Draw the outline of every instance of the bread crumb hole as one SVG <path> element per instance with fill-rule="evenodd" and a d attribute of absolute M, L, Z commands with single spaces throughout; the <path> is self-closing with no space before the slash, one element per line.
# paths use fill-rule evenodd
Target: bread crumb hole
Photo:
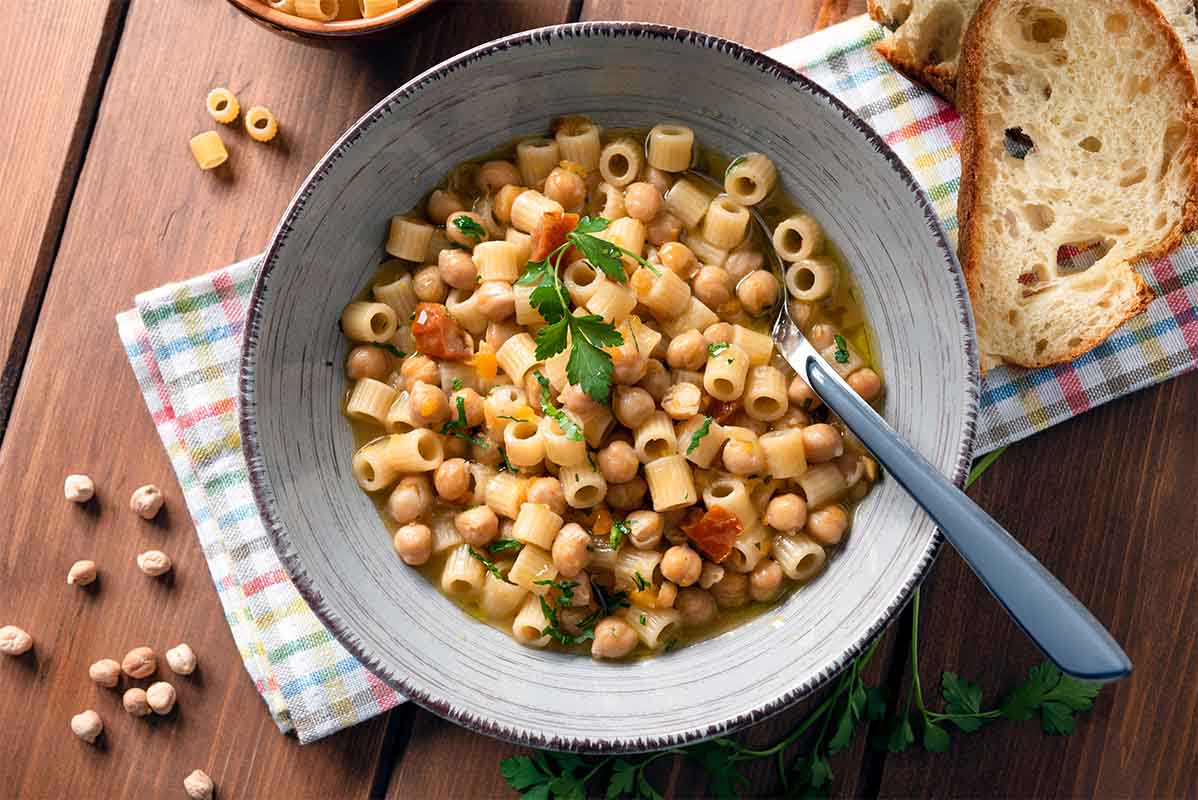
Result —
<path fill-rule="evenodd" d="M 1007 312 L 1007 323 L 1012 327 L 1018 327 L 1022 318 L 1022 312 L 1016 309 L 1013 309 Z"/>
<path fill-rule="evenodd" d="M 1022 207 L 1022 212 L 1025 220 L 1033 231 L 1041 232 L 1051 227 L 1055 220 L 1055 214 L 1052 209 L 1048 206 L 1040 204 L 1028 204 Z"/>
<path fill-rule="evenodd" d="M 1020 160 L 1024 159 L 1035 147 L 1034 141 L 1025 133 L 1021 127 L 1014 127 L 1005 129 L 1004 136 L 1004 147 L 1008 155 Z"/>
<path fill-rule="evenodd" d="M 1147 167 L 1141 166 L 1133 172 L 1122 177 L 1119 182 L 1120 186 L 1126 188 L 1137 185 L 1145 180 L 1147 176 Z"/>
<path fill-rule="evenodd" d="M 1046 8 L 1034 6 L 1024 6 L 1018 13 L 1023 38 L 1027 41 L 1037 44 L 1048 44 L 1054 41 L 1064 39 L 1068 30 L 1068 24 L 1066 20 L 1054 11 Z"/>
<path fill-rule="evenodd" d="M 1079 145 L 1082 149 L 1092 153 L 1097 153 L 1101 151 L 1102 147 L 1102 142 L 1097 137 L 1089 136 L 1080 141 Z"/>
<path fill-rule="evenodd" d="M 1071 349 L 1075 349 L 1081 345 L 1081 339 L 1077 337 L 1072 337 L 1067 341 L 1067 346 Z"/>
<path fill-rule="evenodd" d="M 1107 15 L 1104 26 L 1106 32 L 1115 35 L 1120 35 L 1126 33 L 1130 27 L 1130 22 L 1127 16 L 1118 13 Z"/>
<path fill-rule="evenodd" d="M 1079 274 L 1084 272 L 1108 254 L 1115 244 L 1113 239 L 1095 238 L 1081 241 L 1068 242 L 1058 247 L 1056 258 L 1056 272 L 1058 276 L 1066 276 Z"/>
<path fill-rule="evenodd" d="M 1154 227 L 1157 230 L 1163 230 L 1168 224 L 1168 218 L 1166 213 L 1162 212 L 1155 218 Z"/>
<path fill-rule="evenodd" d="M 918 60 L 933 64 L 940 64 L 955 61 L 959 53 L 961 41 L 966 19 L 958 0 L 941 0 L 925 17 L 925 22 L 920 31 L 921 35 L 916 47 L 916 52 Z"/>
<path fill-rule="evenodd" d="M 1047 349 L 1048 345 L 1048 339 L 1039 339 L 1035 344 L 1035 351 L 1036 355 L 1040 355 L 1044 353 Z"/>
<path fill-rule="evenodd" d="M 1162 177 L 1168 173 L 1174 159 L 1180 150 L 1187 133 L 1187 126 L 1182 121 L 1174 120 L 1167 125 L 1163 136 L 1161 173 Z"/>

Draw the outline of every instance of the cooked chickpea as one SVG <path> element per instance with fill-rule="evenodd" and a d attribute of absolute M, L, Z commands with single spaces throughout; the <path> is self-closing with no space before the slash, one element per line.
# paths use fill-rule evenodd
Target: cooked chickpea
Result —
<path fill-rule="evenodd" d="M 90 560 L 81 560 L 74 563 L 69 570 L 66 581 L 68 585 L 86 586 L 94 582 L 97 577 L 97 568 L 95 562 Z"/>
<path fill-rule="evenodd" d="M 650 510 L 642 509 L 630 513 L 625 520 L 629 527 L 628 537 L 635 548 L 647 550 L 655 549 L 661 541 L 664 528 L 661 514 Z"/>
<path fill-rule="evenodd" d="M 791 406 L 799 408 L 805 411 L 811 411 L 819 407 L 823 403 L 802 377 L 796 375 L 788 387 L 788 398 Z"/>
<path fill-rule="evenodd" d="M 659 248 L 671 242 L 677 242 L 682 232 L 682 224 L 680 220 L 668 212 L 663 211 L 658 214 L 646 224 L 646 238 L 649 243 Z"/>
<path fill-rule="evenodd" d="M 644 389 L 640 387 L 617 386 L 614 391 L 613 412 L 618 421 L 623 425 L 631 429 L 637 427 L 646 421 L 653 413 L 655 409 L 655 403 L 651 395 Z"/>
<path fill-rule="evenodd" d="M 485 221 L 482 216 L 474 212 L 460 211 L 450 215 L 446 223 L 446 237 L 453 243 L 468 248 L 472 248 L 477 244 L 489 238 Z M 469 223 L 457 223 L 458 218 L 472 220 L 478 228 L 471 227 L 472 233 L 468 234 L 459 226 Z"/>
<path fill-rule="evenodd" d="M 766 524 L 778 531 L 789 533 L 799 530 L 807 521 L 807 510 L 805 500 L 796 494 L 790 493 L 774 496 L 767 507 L 765 518 Z"/>
<path fill-rule="evenodd" d="M 802 428 L 812 424 L 810 415 L 806 412 L 798 408 L 791 406 L 782 417 L 774 423 L 775 429 L 798 428 Z"/>
<path fill-rule="evenodd" d="M 443 438 L 443 454 L 446 459 L 459 458 L 465 458 L 470 453 L 470 444 L 465 440 L 458 437 L 448 436 Z"/>
<path fill-rule="evenodd" d="M 648 222 L 654 219 L 661 210 L 663 200 L 661 191 L 651 183 L 645 182 L 635 182 L 625 188 L 625 206 L 628 216 L 643 222 Z"/>
<path fill-rule="evenodd" d="M 494 196 L 492 208 L 495 219 L 506 225 L 510 223 L 512 207 L 517 197 L 527 189 L 527 187 L 509 184 L 500 189 Z"/>
<path fill-rule="evenodd" d="M 691 587 L 679 589 L 673 606 L 680 613 L 680 621 L 683 627 L 699 627 L 710 623 L 715 617 L 717 613 L 716 603 L 710 592 L 704 589 Z"/>
<path fill-rule="evenodd" d="M 599 451 L 596 459 L 600 471 L 607 482 L 613 484 L 623 483 L 632 480 L 636 475 L 639 468 L 639 460 L 634 449 L 627 442 L 615 441 Z"/>
<path fill-rule="evenodd" d="M 807 335 L 807 337 L 813 346 L 822 351 L 835 343 L 836 330 L 833 326 L 826 324 L 819 324 L 811 327 Z"/>
<path fill-rule="evenodd" d="M 687 545 L 674 545 L 667 550 L 663 556 L 660 565 L 662 576 L 681 587 L 689 587 L 698 580 L 702 569 L 702 560 L 699 554 Z"/>
<path fill-rule="evenodd" d="M 612 353 L 613 368 L 612 373 L 612 383 L 619 385 L 632 385 L 637 383 L 644 377 L 648 361 L 645 355 L 621 348 Z"/>
<path fill-rule="evenodd" d="M 693 252 L 690 248 L 680 242 L 667 242 L 660 247 L 658 253 L 662 265 L 684 278 L 689 277 L 691 270 L 697 266 L 697 261 Z"/>
<path fill-rule="evenodd" d="M 72 717 L 70 724 L 72 732 L 78 737 L 89 744 L 94 743 L 103 731 L 104 726 L 102 720 L 94 710 L 88 709 Z"/>
<path fill-rule="evenodd" d="M 646 365 L 645 374 L 637 384 L 645 389 L 653 399 L 655 403 L 660 403 L 666 392 L 672 384 L 670 373 L 658 359 L 649 359 Z"/>
<path fill-rule="evenodd" d="M 736 288 L 736 295 L 744 310 L 751 315 L 759 315 L 773 308 L 778 298 L 779 288 L 778 282 L 772 273 L 765 270 L 755 270 L 747 276 L 739 281 Z"/>
<path fill-rule="evenodd" d="M 428 478 L 424 475 L 411 475 L 402 479 L 399 484 L 391 493 L 386 502 L 386 511 L 393 520 L 402 525 L 417 519 L 426 513 L 432 505 L 432 494 Z"/>
<path fill-rule="evenodd" d="M 682 382 L 670 386 L 663 397 L 661 406 L 668 416 L 675 420 L 687 420 L 699 413 L 702 397 L 702 391 L 692 383 Z"/>
<path fill-rule="evenodd" d="M 526 500 L 530 502 L 543 504 L 549 507 L 555 514 L 562 515 L 566 510 L 566 504 L 561 484 L 557 478 L 549 477 L 540 477 L 532 480 L 527 487 Z"/>
<path fill-rule="evenodd" d="M 668 173 L 650 166 L 646 164 L 643 168 L 639 177 L 642 182 L 648 183 L 655 187 L 662 196 L 672 187 L 674 181 L 674 177 Z"/>
<path fill-rule="evenodd" d="M 860 397 L 868 402 L 873 401 L 881 394 L 882 384 L 880 377 L 873 369 L 866 367 L 857 370 L 848 376 L 847 382 Z"/>
<path fill-rule="evenodd" d="M 726 571 L 722 579 L 710 588 L 717 604 L 721 609 L 742 607 L 749 602 L 749 580 L 747 575 L 741 573 Z"/>
<path fill-rule="evenodd" d="M 184 779 L 184 786 L 185 792 L 190 800 L 212 800 L 215 786 L 211 778 L 204 771 L 196 769 Z"/>
<path fill-rule="evenodd" d="M 764 258 L 762 252 L 754 247 L 742 244 L 731 252 L 723 265 L 732 282 L 738 282 L 753 272 L 764 268 Z"/>
<path fill-rule="evenodd" d="M 637 637 L 635 632 L 628 623 L 618 617 L 610 616 L 603 619 L 594 626 L 594 640 L 591 651 L 593 657 L 598 658 L 618 659 L 627 656 L 635 647 L 637 643 Z"/>
<path fill-rule="evenodd" d="M 677 597 L 678 589 L 677 585 L 668 581 L 663 581 L 658 590 L 656 601 L 656 607 L 661 608 L 668 608 L 672 607 Z"/>
<path fill-rule="evenodd" d="M 566 409 L 579 414 L 587 414 L 596 411 L 598 404 L 576 384 L 566 384 L 558 398 L 561 403 Z M 536 398 L 540 397 L 539 382 L 538 389 L 532 396 Z"/>
<path fill-rule="evenodd" d="M 839 543 L 848 527 L 848 514 L 844 507 L 837 505 L 831 505 L 811 512 L 806 523 L 806 533 L 814 540 L 823 546 L 832 546 Z"/>
<path fill-rule="evenodd" d="M 751 572 L 749 580 L 749 592 L 753 601 L 764 603 L 773 601 L 778 595 L 782 587 L 783 573 L 779 564 L 772 559 L 763 559 Z"/>
<path fill-rule="evenodd" d="M 368 378 L 381 381 L 385 380 L 389 372 L 389 366 L 387 354 L 383 349 L 367 345 L 354 347 L 348 354 L 345 367 L 347 376 L 353 380 Z"/>
<path fill-rule="evenodd" d="M 160 715 L 168 715 L 173 709 L 177 699 L 176 691 L 172 685 L 166 682 L 160 681 L 149 686 L 146 690 L 146 696 L 147 702 L 154 713 Z"/>
<path fill-rule="evenodd" d="M 102 659 L 89 666 L 89 678 L 98 685 L 108 688 L 114 688 L 119 682 L 121 670 L 121 665 L 113 659 Z"/>
<path fill-rule="evenodd" d="M 176 646 L 167 650 L 165 656 L 168 665 L 173 672 L 180 675 L 191 675 L 197 667 L 197 658 L 193 649 L 187 643 L 181 643 Z"/>
<path fill-rule="evenodd" d="M 453 416 L 447 396 L 440 386 L 430 383 L 421 382 L 410 388 L 410 412 L 413 425 L 418 427 L 435 428 L 446 422 Z"/>
<path fill-rule="evenodd" d="M 454 519 L 456 529 L 466 542 L 475 547 L 482 547 L 487 545 L 497 537 L 499 532 L 499 523 L 498 518 L 494 511 L 488 506 L 478 506 L 457 514 Z"/>
<path fill-rule="evenodd" d="M 435 362 L 427 356 L 422 354 L 415 354 L 406 358 L 401 366 L 400 372 L 407 390 L 411 391 L 417 383 L 423 382 L 429 384 L 439 384 L 439 371 Z"/>
<path fill-rule="evenodd" d="M 467 427 L 475 427 L 482 424 L 485 419 L 484 400 L 473 388 L 464 388 L 453 391 L 450 400 L 451 418 L 456 419 L 458 414 L 457 405 L 458 398 L 462 399 L 462 407 L 466 420 Z"/>
<path fill-rule="evenodd" d="M 560 575 L 566 578 L 573 578 L 585 569 L 589 561 L 590 554 L 588 548 L 591 541 L 590 536 L 577 523 L 570 523 L 562 527 L 553 541 L 551 554 L 554 565 Z"/>
<path fill-rule="evenodd" d="M 708 265 L 700 268 L 692 280 L 692 287 L 694 296 L 710 308 L 716 309 L 728 303 L 732 296 L 730 288 L 731 280 L 726 270 L 720 267 Z"/>
<path fill-rule="evenodd" d="M 726 571 L 723 567 L 713 563 L 704 561 L 698 583 L 701 588 L 708 589 L 723 579 Z"/>
<path fill-rule="evenodd" d="M 477 184 L 483 192 L 493 194 L 506 185 L 519 185 L 521 178 L 519 171 L 511 162 L 499 160 L 485 162 L 480 168 L 477 177 Z"/>
<path fill-rule="evenodd" d="M 406 565 L 417 566 L 426 563 L 432 554 L 433 537 L 430 528 L 424 524 L 410 523 L 399 528 L 393 538 L 393 546 L 397 553 Z"/>
<path fill-rule="evenodd" d="M 129 676 L 136 679 L 145 678 L 154 673 L 157 667 L 157 656 L 151 648 L 142 646 L 129 651 L 124 657 L 121 664 L 122 671 Z"/>
<path fill-rule="evenodd" d="M 444 225 L 451 214 L 465 210 L 466 206 L 462 199 L 454 192 L 443 189 L 436 189 L 429 196 L 426 207 L 429 220 L 437 225 Z"/>
<path fill-rule="evenodd" d="M 147 484 L 137 488 L 132 494 L 130 500 L 130 510 L 144 519 L 149 520 L 155 518 L 165 503 L 162 491 L 156 484 Z"/>
<path fill-rule="evenodd" d="M 802 437 L 806 458 L 809 463 L 823 463 L 838 457 L 843 454 L 843 439 L 839 431 L 831 425 L 824 423 L 819 423 L 802 429 Z"/>
<path fill-rule="evenodd" d="M 152 711 L 147 696 L 146 690 L 138 687 L 134 687 L 127 690 L 122 697 L 122 707 L 130 714 L 137 717 L 143 717 L 149 715 Z"/>
<path fill-rule="evenodd" d="M 67 476 L 64 482 L 64 496 L 69 501 L 82 504 L 91 500 L 95 493 L 95 483 L 89 476 L 82 474 L 72 474 Z"/>
<path fill-rule="evenodd" d="M 149 550 L 137 555 L 136 562 L 139 569 L 145 574 L 152 577 L 158 577 L 170 571 L 172 567 L 172 560 L 167 554 L 159 550 Z"/>
<path fill-rule="evenodd" d="M 462 458 L 453 458 L 442 462 L 434 472 L 434 484 L 437 494 L 444 500 L 448 502 L 456 502 L 466 494 L 470 487 L 471 477 L 467 462 Z"/>
<path fill-rule="evenodd" d="M 485 334 L 485 340 L 491 347 L 493 351 L 497 351 L 512 337 L 524 331 L 524 327 L 518 324 L 513 317 L 505 320 L 488 322 Z"/>
<path fill-rule="evenodd" d="M 745 476 L 761 472 L 764 468 L 764 458 L 760 447 L 754 442 L 747 442 L 730 438 L 723 448 L 723 462 L 726 470 L 737 475 Z"/>
<path fill-rule="evenodd" d="M 422 268 L 414 273 L 412 279 L 413 290 L 419 300 L 426 302 L 439 303 L 443 302 L 447 296 L 448 289 L 440 274 L 440 270 L 438 266 L 429 265 Z"/>
<path fill-rule="evenodd" d="M 646 481 L 638 476 L 627 482 L 609 485 L 605 498 L 610 507 L 623 511 L 629 511 L 643 507 L 644 499 L 648 487 Z"/>
<path fill-rule="evenodd" d="M 723 343 L 727 343 L 731 342 L 733 334 L 733 329 L 732 325 L 726 322 L 717 322 L 707 327 L 703 333 L 705 341 L 709 344 Z M 704 355 L 706 359 L 706 349 Z"/>
<path fill-rule="evenodd" d="M 702 369 L 707 359 L 707 342 L 702 334 L 695 330 L 688 330 L 671 339 L 668 346 L 666 359 L 668 364 L 674 369 L 698 370 Z"/>
<path fill-rule="evenodd" d="M 515 312 L 515 299 L 512 285 L 504 281 L 484 281 L 475 292 L 479 312 L 487 319 L 493 321 L 500 321 L 512 317 Z"/>
<path fill-rule="evenodd" d="M 573 171 L 558 166 L 546 177 L 543 193 L 546 197 L 557 202 L 567 211 L 575 211 L 581 208 L 586 199 L 586 186 L 582 177 Z"/>
<path fill-rule="evenodd" d="M 439 253 L 437 269 L 441 280 L 447 285 L 460 290 L 467 291 L 472 290 L 476 287 L 478 271 L 470 253 L 462 250 L 452 248 L 443 250 Z"/>

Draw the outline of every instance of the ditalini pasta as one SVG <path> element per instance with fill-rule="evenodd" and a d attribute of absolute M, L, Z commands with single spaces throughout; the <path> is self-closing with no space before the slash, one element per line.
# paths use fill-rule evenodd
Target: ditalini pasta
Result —
<path fill-rule="evenodd" d="M 206 107 L 211 117 L 219 123 L 226 124 L 233 122 L 240 113 L 240 107 L 237 99 L 233 92 L 221 86 L 210 91 L 206 99 Z"/>
<path fill-rule="evenodd" d="M 217 131 L 208 131 L 197 135 L 190 140 L 189 145 L 194 158 L 201 169 L 206 170 L 214 169 L 227 161 L 228 153 Z"/>
<path fill-rule="evenodd" d="M 253 106 L 245 113 L 245 128 L 250 137 L 256 141 L 265 143 L 271 141 L 277 136 L 279 128 L 278 122 L 272 112 L 264 106 Z M 310 0 L 315 4 L 331 2 L 329 0 Z M 298 4 L 306 0 L 296 0 Z M 332 0 L 335 6 L 337 0 Z"/>
<path fill-rule="evenodd" d="M 356 437 L 352 476 L 376 500 L 398 559 L 418 570 L 477 619 L 507 632 L 520 644 L 616 658 L 655 654 L 716 633 L 746 617 L 734 607 L 762 608 L 817 578 L 847 532 L 855 505 L 878 479 L 877 465 L 775 351 L 769 328 L 776 311 L 756 299 L 770 295 L 784 302 L 821 355 L 870 403 L 883 403 L 883 386 L 853 287 L 817 221 L 784 195 L 785 182 L 768 156 L 754 152 L 728 161 L 701 148 L 691 128 L 675 123 L 612 135 L 596 121 L 574 115 L 452 171 L 415 210 L 396 209 L 383 247 L 389 257 L 337 320 L 344 336 L 346 376 L 343 411 Z M 354 0 L 358 14 L 387 13 L 395 0 Z M 237 99 L 214 92 L 209 111 L 227 113 Z M 691 171 L 723 176 L 723 193 L 713 191 Z M 783 258 L 785 275 L 768 272 L 770 246 Z M 316 0 L 295 0 L 309 14 L 331 7 Z M 755 212 L 771 227 L 765 236 L 751 218 Z"/>

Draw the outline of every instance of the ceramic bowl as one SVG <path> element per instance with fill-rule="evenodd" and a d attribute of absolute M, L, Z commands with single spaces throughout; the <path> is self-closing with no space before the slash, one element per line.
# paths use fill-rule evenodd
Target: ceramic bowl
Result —
<path fill-rule="evenodd" d="M 227 0 L 230 4 L 256 21 L 279 33 L 308 41 L 329 44 L 348 39 L 373 38 L 391 29 L 433 4 L 437 0 L 407 0 L 396 9 L 371 18 L 337 19 L 327 22 L 305 18 L 273 8 L 262 0 Z M 359 0 L 341 0 L 342 8 Z"/>
<path fill-rule="evenodd" d="M 294 583 L 334 636 L 378 676 L 429 710 L 482 733 L 554 749 L 605 752 L 659 748 L 711 737 L 760 720 L 813 692 L 860 654 L 901 609 L 932 563 L 940 542 L 933 525 L 893 481 L 883 480 L 861 505 L 851 533 L 820 578 L 750 623 L 676 652 L 628 664 L 523 648 L 503 633 L 470 618 L 397 558 L 375 510 L 350 475 L 354 441 L 340 412 L 347 346 L 336 325 L 342 308 L 370 280 L 381 260 L 389 217 L 413 208 L 451 166 L 524 134 L 541 133 L 552 116 L 582 112 L 607 127 L 640 126 L 671 119 L 693 127 L 700 142 L 726 153 L 760 151 L 772 155 L 786 190 L 822 223 L 856 275 L 888 387 L 884 416 L 933 463 L 960 485 L 969 467 L 978 391 L 972 320 L 960 271 L 936 217 L 907 170 L 877 135 L 837 100 L 792 70 L 741 45 L 691 31 L 633 23 L 586 23 L 535 30 L 484 45 L 437 66 L 390 95 L 351 128 L 316 167 L 287 211 L 270 245 L 253 297 L 244 349 L 241 406 L 243 439 L 258 505 Z"/>

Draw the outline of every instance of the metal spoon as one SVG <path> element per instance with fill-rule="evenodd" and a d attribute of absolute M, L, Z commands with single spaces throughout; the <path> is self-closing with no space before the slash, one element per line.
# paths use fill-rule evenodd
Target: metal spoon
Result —
<path fill-rule="evenodd" d="M 987 588 L 1035 644 L 1065 673 L 1083 680 L 1110 681 L 1129 675 L 1133 667 L 1129 658 L 1101 623 L 1049 572 L 1003 528 L 906 443 L 825 361 L 792 320 L 787 302 L 783 298 L 773 329 L 773 339 L 782 356 L 901 486 L 925 510 Z M 786 292 L 780 263 L 772 247 L 769 228 L 757 212 L 751 209 L 753 219 L 764 235 L 765 251 L 785 297 Z M 712 183 L 706 176 L 692 172 L 693 176 Z"/>

